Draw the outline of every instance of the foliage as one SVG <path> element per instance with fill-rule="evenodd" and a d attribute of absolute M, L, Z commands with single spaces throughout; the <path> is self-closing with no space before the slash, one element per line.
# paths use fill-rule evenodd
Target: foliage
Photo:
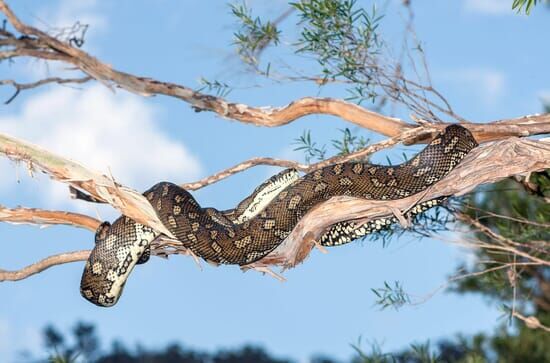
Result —
<path fill-rule="evenodd" d="M 93 324 L 78 322 L 72 331 L 72 339 L 67 338 L 52 325 L 47 326 L 43 331 L 43 336 L 46 348 L 51 352 L 47 359 L 29 359 L 34 362 L 71 363 L 83 362 L 92 363 L 198 363 L 288 363 L 292 361 L 272 357 L 262 348 L 246 345 L 240 348 L 231 350 L 223 349 L 212 353 L 186 348 L 177 343 L 168 344 L 164 349 L 147 349 L 139 345 L 134 349 L 128 349 L 121 341 L 114 341 L 109 351 L 102 351 Z"/>
<path fill-rule="evenodd" d="M 135 349 L 129 349 L 121 341 L 113 341 L 109 350 L 101 350 L 94 325 L 78 322 L 72 332 L 72 339 L 65 337 L 53 326 L 46 327 L 42 332 L 46 345 L 51 351 L 49 357 L 42 359 L 29 358 L 28 362 L 73 363 L 85 362 L 90 363 L 285 363 L 297 362 L 295 360 L 275 358 L 261 348 L 247 345 L 237 349 L 224 349 L 211 353 L 186 347 L 178 343 L 171 343 L 160 349 L 148 349 L 138 344 Z M 377 342 L 360 342 L 351 346 L 356 355 L 347 362 L 354 363 L 479 363 L 491 361 L 508 362 L 542 362 L 547 360 L 535 360 L 544 357 L 546 340 L 524 347 L 518 346 L 527 340 L 518 341 L 515 336 L 511 336 L 503 329 L 496 338 L 478 334 L 470 338 L 458 336 L 453 339 L 444 339 L 433 344 L 429 342 L 412 344 L 404 350 L 393 352 L 385 352 Z M 312 363 L 345 363 L 326 356 L 316 356 L 309 361 Z M 95 344 L 79 346 L 79 341 L 96 342 Z M 531 350 L 535 352 L 534 356 L 521 355 Z M 519 334 L 532 334 L 534 331 L 526 331 Z M 69 339 L 75 344 L 68 344 Z M 536 342 L 533 338 L 532 343 Z"/>
<path fill-rule="evenodd" d="M 550 195 L 550 172 L 546 171 L 534 174 L 527 180 L 505 180 L 492 186 L 481 195 L 472 196 L 465 211 L 484 225 L 499 234 L 520 244 L 519 249 L 544 259 L 548 259 L 550 234 L 550 206 L 548 202 Z M 523 315 L 535 316 L 543 325 L 550 326 L 550 268 L 538 265 L 518 265 L 505 269 L 496 270 L 479 277 L 471 277 L 457 282 L 454 287 L 455 291 L 461 293 L 478 293 L 501 305 L 508 314 L 518 311 Z M 503 324 L 494 335 L 485 339 L 501 362 L 535 362 L 550 361 L 550 334 L 540 329 L 531 329 L 522 322 L 516 322 L 512 330 Z M 477 249 L 477 263 L 472 266 L 460 266 L 460 270 L 470 273 L 477 272 L 500 264 L 528 262 L 524 258 L 507 253 L 497 253 L 482 249 Z M 475 236 L 483 241 L 489 241 L 486 235 L 476 231 Z M 514 320 L 508 319 L 510 325 Z"/>
<path fill-rule="evenodd" d="M 247 7 L 245 3 L 240 4 L 230 4 L 231 11 L 239 23 L 239 30 L 234 33 L 234 43 L 237 48 L 237 52 L 244 63 L 254 66 L 258 64 L 258 56 L 264 48 L 270 44 L 278 45 L 280 32 L 274 23 L 269 21 L 264 22 L 258 17 L 253 17 L 250 10 Z"/>
<path fill-rule="evenodd" d="M 518 13 L 523 11 L 524 10 L 527 15 L 529 15 L 532 9 L 539 1 L 537 0 L 514 0 L 512 5 L 512 9 L 516 10 Z"/>
<path fill-rule="evenodd" d="M 388 282 L 384 282 L 384 288 L 370 289 L 377 297 L 376 305 L 380 306 L 384 309 L 391 306 L 396 310 L 402 306 L 410 302 L 410 298 L 408 294 L 404 291 L 402 286 L 399 281 L 395 281 L 392 287 Z"/>
<path fill-rule="evenodd" d="M 355 99 L 360 102 L 366 99 L 375 100 L 376 94 L 372 81 L 378 69 L 372 60 L 378 53 L 382 44 L 377 32 L 382 16 L 378 15 L 376 8 L 373 4 L 370 14 L 365 9 L 356 7 L 356 0 L 304 0 L 291 4 L 299 13 L 302 27 L 301 36 L 298 42 L 297 52 L 313 56 L 321 67 L 321 71 L 325 81 L 341 77 L 355 85 L 350 89 L 351 99 Z"/>
<path fill-rule="evenodd" d="M 369 144 L 370 140 L 362 136 L 358 136 L 355 131 L 351 131 L 348 127 L 339 130 L 341 134 L 340 138 L 332 139 L 331 143 L 336 155 L 343 156 L 355 152 L 364 148 Z M 317 161 L 325 160 L 327 153 L 327 147 L 325 144 L 318 146 L 317 142 L 311 140 L 311 130 L 305 130 L 299 138 L 295 139 L 293 144 L 296 146 L 293 151 L 303 151 L 307 164 L 314 160 Z"/>

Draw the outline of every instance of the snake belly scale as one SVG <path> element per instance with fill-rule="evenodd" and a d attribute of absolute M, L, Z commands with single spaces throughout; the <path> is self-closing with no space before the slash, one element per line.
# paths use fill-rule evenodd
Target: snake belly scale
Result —
<path fill-rule="evenodd" d="M 219 211 L 213 208 L 202 208 L 188 191 L 172 183 L 160 182 L 144 193 L 164 225 L 186 247 L 205 260 L 221 264 L 245 265 L 261 259 L 283 242 L 300 219 L 313 207 L 335 196 L 343 195 L 375 200 L 392 200 L 404 198 L 422 191 L 437 182 L 452 170 L 477 143 L 469 131 L 460 125 L 450 125 L 413 158 L 402 164 L 394 166 L 384 166 L 361 162 L 350 162 L 334 164 L 307 174 L 300 178 L 295 170 L 287 170 L 271 178 L 259 187 L 233 210 Z M 117 302 L 130 272 L 136 264 L 145 262 L 149 255 L 149 243 L 160 235 L 152 229 L 122 216 L 110 224 L 106 221 L 98 228 L 95 238 L 95 246 L 86 264 L 81 282 L 81 294 L 89 301 L 100 306 L 111 306 Z M 396 218 L 385 218 L 360 225 L 350 222 L 343 222 L 333 225 L 320 239 L 320 243 L 325 246 L 340 245 L 370 233 L 375 232 L 397 222 Z M 446 198 L 442 197 L 414 206 L 405 216 L 412 216 L 440 203 Z"/>

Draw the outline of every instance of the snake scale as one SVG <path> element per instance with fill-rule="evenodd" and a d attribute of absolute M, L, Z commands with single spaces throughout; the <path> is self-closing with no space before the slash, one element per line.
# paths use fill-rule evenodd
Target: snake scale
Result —
<path fill-rule="evenodd" d="M 219 211 L 213 208 L 202 208 L 188 191 L 170 182 L 159 182 L 143 194 L 155 209 L 160 220 L 183 245 L 205 260 L 221 264 L 245 265 L 261 259 L 282 243 L 297 223 L 312 207 L 333 197 L 342 195 L 377 200 L 391 200 L 400 199 L 421 192 L 442 178 L 454 168 L 477 143 L 469 131 L 460 125 L 450 125 L 413 158 L 398 166 L 384 166 L 361 162 L 348 162 L 334 164 L 299 177 L 297 171 L 291 169 L 278 174 L 261 185 L 233 210 Z M 103 222 L 95 234 L 95 246 L 86 263 L 81 282 L 81 295 L 98 306 L 112 306 L 118 301 L 128 276 L 136 264 L 145 262 L 149 257 L 149 244 L 160 234 L 149 227 L 140 224 L 123 215 L 111 224 Z M 394 217 L 375 220 L 360 225 L 353 222 L 343 222 L 333 225 L 320 239 L 321 245 L 328 246 L 340 245 L 373 232 L 384 229 L 398 220 Z M 412 216 L 440 203 L 444 198 L 439 198 L 414 206 L 404 216 Z"/>

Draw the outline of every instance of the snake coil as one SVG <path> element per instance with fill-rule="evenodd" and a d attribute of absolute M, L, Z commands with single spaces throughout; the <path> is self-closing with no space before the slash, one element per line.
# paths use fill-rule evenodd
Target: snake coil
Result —
<path fill-rule="evenodd" d="M 278 174 L 262 184 L 233 210 L 219 211 L 213 208 L 202 208 L 188 191 L 172 183 L 162 182 L 155 185 L 144 193 L 162 222 L 181 243 L 203 259 L 217 263 L 244 265 L 261 259 L 282 243 L 300 219 L 314 206 L 335 196 L 343 195 L 375 200 L 392 200 L 404 198 L 423 191 L 449 173 L 477 143 L 469 131 L 460 125 L 450 125 L 419 153 L 413 158 L 398 166 L 384 166 L 361 162 L 350 162 L 334 164 L 299 177 L 297 171 L 290 169 Z M 95 246 L 86 263 L 81 282 L 81 295 L 98 306 L 112 306 L 118 301 L 128 276 L 136 264 L 146 262 L 149 257 L 149 244 L 160 234 L 149 227 L 140 224 L 122 215 L 111 224 L 103 222 L 95 234 Z M 382 218 L 359 225 L 354 222 L 342 222 L 334 225 L 319 239 L 323 246 L 335 246 L 383 229 L 396 222 L 396 218 Z M 446 198 L 442 197 L 413 206 L 405 215 L 412 216 L 441 203 Z"/>

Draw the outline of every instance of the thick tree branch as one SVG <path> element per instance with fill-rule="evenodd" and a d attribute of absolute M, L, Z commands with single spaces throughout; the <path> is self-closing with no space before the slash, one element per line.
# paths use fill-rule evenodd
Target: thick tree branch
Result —
<path fill-rule="evenodd" d="M 148 225 L 169 236 L 173 237 L 160 221 L 152 207 L 141 194 L 131 189 L 115 183 L 113 179 L 104 175 L 94 172 L 73 161 L 61 157 L 39 147 L 0 133 L 0 153 L 11 159 L 25 161 L 30 169 L 37 168 L 48 174 L 57 180 L 71 185 L 76 188 L 84 190 L 97 199 L 106 201 L 125 215 L 143 224 Z"/>
<path fill-rule="evenodd" d="M 243 269 L 256 269 L 262 271 L 271 266 L 277 265 L 286 268 L 293 267 L 304 260 L 316 244 L 316 240 L 332 224 L 345 220 L 355 220 L 360 223 L 379 217 L 394 215 L 401 217 L 412 206 L 419 202 L 442 196 L 455 195 L 463 195 L 479 185 L 490 183 L 512 176 L 550 168 L 550 142 L 523 140 L 515 138 L 484 145 L 475 149 L 446 177 L 423 193 L 402 199 L 390 201 L 376 201 L 345 197 L 336 197 L 314 208 L 301 219 L 288 238 L 270 254 L 261 260 L 243 267 Z M 86 260 L 88 251 L 81 251 L 76 253 L 53 256 L 17 271 L 0 271 L 0 281 L 9 280 L 17 280 L 30 276 L 56 264 Z M 193 255 L 176 241 L 171 239 L 160 239 L 154 242 L 152 254 L 159 256 L 168 256 L 172 254 Z M 32 222 L 32 218 L 25 218 L 19 222 Z M 53 218 L 38 219 L 39 224 Z M 57 222 L 64 221 L 63 216 L 57 216 Z M 98 221 L 89 221 L 90 227 Z M 74 222 L 72 215 L 66 219 Z M 41 215 L 48 217 L 48 213 Z"/>
<path fill-rule="evenodd" d="M 25 24 L 13 13 L 4 0 L 0 0 L 0 12 L 4 13 L 11 25 L 24 36 L 18 38 L 6 31 L 0 32 L 0 40 L 12 47 L 6 54 L 0 56 L 9 57 L 26 56 L 49 60 L 58 60 L 72 65 L 89 76 L 107 85 L 113 85 L 144 96 L 163 95 L 180 99 L 188 103 L 198 111 L 211 111 L 222 117 L 256 125 L 271 127 L 284 125 L 308 115 L 317 114 L 333 115 L 384 135 L 394 137 L 410 129 L 417 127 L 395 118 L 384 116 L 348 102 L 330 98 L 303 98 L 281 107 L 254 107 L 243 104 L 230 102 L 222 98 L 204 94 L 182 85 L 137 76 L 116 70 L 68 42 L 64 42 L 40 30 Z M 479 142 L 496 140 L 511 136 L 526 136 L 550 132 L 550 115 L 534 115 L 521 118 L 482 125 L 476 124 L 465 124 L 472 132 Z M 424 133 L 412 140 L 405 140 L 406 143 L 425 142 L 433 135 Z M 442 130 L 446 124 L 433 124 L 434 129 Z"/>
<path fill-rule="evenodd" d="M 475 149 L 448 175 L 423 193 L 402 199 L 389 201 L 376 201 L 345 197 L 336 197 L 314 208 L 303 217 L 283 244 L 263 259 L 246 267 L 265 267 L 271 265 L 279 265 L 285 267 L 292 267 L 301 262 L 307 257 L 316 240 L 322 235 L 328 226 L 344 220 L 355 220 L 359 223 L 376 218 L 394 215 L 400 216 L 415 204 L 442 196 L 458 196 L 466 194 L 479 185 L 493 183 L 513 175 L 523 174 L 550 168 L 550 142 L 524 140 L 515 138 L 511 138 L 480 146 Z"/>

